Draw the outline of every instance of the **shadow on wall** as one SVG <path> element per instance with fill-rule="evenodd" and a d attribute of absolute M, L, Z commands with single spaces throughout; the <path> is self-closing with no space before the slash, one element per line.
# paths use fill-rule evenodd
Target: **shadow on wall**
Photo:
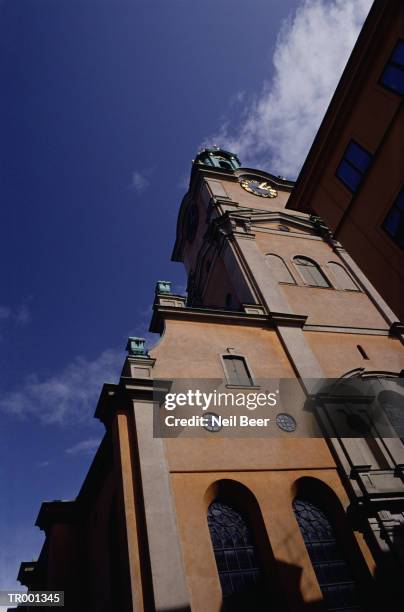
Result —
<path fill-rule="evenodd" d="M 304 603 L 301 593 L 302 568 L 298 565 L 288 563 L 275 559 L 257 499 L 249 489 L 237 481 L 229 480 L 222 480 L 214 483 L 206 493 L 205 501 L 207 509 L 208 523 L 219 576 L 222 586 L 223 596 L 222 612 L 299 612 L 325 612 L 324 604 L 321 600 Z M 287 598 L 281 583 L 294 593 L 292 606 L 287 602 Z"/>
<path fill-rule="evenodd" d="M 295 603 L 293 609 L 282 599 L 275 592 L 275 595 L 269 590 L 267 585 L 263 585 L 260 589 L 256 589 L 228 598 L 221 608 L 221 612 L 267 612 L 270 610 L 272 612 L 327 612 L 323 601 L 313 601 L 309 603 L 303 601 L 300 590 L 302 568 L 298 566 L 279 561 L 276 561 L 274 569 L 276 573 L 282 573 L 286 579 L 291 591 L 296 594 Z"/>
<path fill-rule="evenodd" d="M 381 553 L 377 559 L 377 568 L 375 572 L 375 581 L 378 591 L 386 595 L 383 600 L 384 606 L 383 610 L 396 612 L 403 609 L 404 593 L 404 584 L 403 580 L 404 570 L 404 524 L 394 526 L 389 535 L 380 535 L 383 539 L 388 541 L 390 547 L 385 553 Z M 398 510 L 404 511 L 404 505 Z"/>

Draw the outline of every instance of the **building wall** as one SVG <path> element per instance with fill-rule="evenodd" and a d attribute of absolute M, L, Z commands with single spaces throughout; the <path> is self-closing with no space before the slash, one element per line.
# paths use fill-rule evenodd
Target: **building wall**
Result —
<path fill-rule="evenodd" d="M 357 333 L 353 334 L 349 333 L 311 332 L 307 331 L 305 335 L 311 347 L 317 358 L 321 363 L 326 375 L 330 377 L 340 377 L 343 369 L 348 372 L 360 367 L 375 371 L 383 371 L 400 372 L 404 365 L 404 359 L 402 346 L 396 339 L 391 337 Z M 358 344 L 364 349 L 369 359 L 364 359 L 358 350 Z"/>
<path fill-rule="evenodd" d="M 215 322 L 189 321 L 171 319 L 167 320 L 163 337 L 149 355 L 157 360 L 153 372 L 154 378 L 172 377 L 177 378 L 223 378 L 224 373 L 220 358 L 221 354 L 226 354 L 228 347 L 234 348 L 236 352 L 246 356 L 249 362 L 254 376 L 260 378 L 295 377 L 294 373 L 280 342 L 275 330 L 257 326 Z"/>
<path fill-rule="evenodd" d="M 301 232 L 298 238 L 282 231 L 277 234 L 260 231 L 256 231 L 256 242 L 262 254 L 273 253 L 281 256 L 295 280 L 295 285 L 282 284 L 280 289 L 284 294 L 294 314 L 308 314 L 308 323 L 339 326 L 371 328 L 380 329 L 386 328 L 385 320 L 366 294 L 361 291 L 349 291 L 339 290 L 334 287 L 327 288 L 313 287 L 306 286 L 304 280 L 293 262 L 293 258 L 300 255 L 313 259 L 319 266 L 331 284 L 337 285 L 328 262 L 337 262 L 345 268 L 344 263 L 328 244 L 321 239 L 310 234 Z"/>
<path fill-rule="evenodd" d="M 404 320 L 404 302 L 402 298 L 404 267 L 404 252 L 381 227 L 386 216 L 403 185 L 404 169 L 404 159 L 401 152 L 404 132 L 402 97 L 380 84 L 380 78 L 394 48 L 399 39 L 404 37 L 404 5 L 394 0 L 376 1 L 346 68 L 299 178 L 288 206 L 297 210 L 311 210 L 323 218 L 335 235 L 400 319 Z M 373 161 L 359 189 L 354 195 L 337 177 L 336 171 L 351 138 L 373 155 Z"/>
<path fill-rule="evenodd" d="M 345 507 L 348 501 L 336 471 L 327 469 L 319 470 L 302 470 L 285 471 L 217 472 L 192 474 L 188 473 L 174 473 L 171 478 L 175 501 L 178 524 L 191 598 L 192 611 L 217 612 L 222 609 L 222 595 L 207 523 L 207 510 L 211 497 L 208 492 L 216 482 L 226 480 L 234 481 L 243 484 L 255 497 L 261 511 L 273 558 L 268 567 L 268 581 L 272 579 L 280 588 L 291 611 L 297 612 L 318 605 L 322 597 L 303 539 L 293 513 L 292 502 L 295 495 L 295 484 L 300 478 L 309 477 L 320 480 L 333 490 Z M 360 535 L 357 540 L 371 569 L 374 563 Z M 272 602 L 268 601 L 268 610 Z"/>

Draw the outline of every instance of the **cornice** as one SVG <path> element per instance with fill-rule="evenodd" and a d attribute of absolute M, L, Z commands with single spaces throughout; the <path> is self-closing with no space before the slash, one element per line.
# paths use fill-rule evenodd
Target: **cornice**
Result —
<path fill-rule="evenodd" d="M 152 397 L 153 393 L 153 377 L 141 377 L 121 376 L 119 383 L 114 385 L 104 385 L 97 406 L 94 417 L 101 421 L 108 430 L 113 418 L 118 411 L 126 411 L 130 406 L 133 399 L 149 401 Z M 154 364 L 155 360 L 151 360 Z"/>
<path fill-rule="evenodd" d="M 74 500 L 56 500 L 49 502 L 42 502 L 39 513 L 37 517 L 35 525 L 46 532 L 53 524 L 64 523 L 74 523 L 77 519 L 77 502 Z"/>
<path fill-rule="evenodd" d="M 220 323 L 237 323 L 245 325 L 259 325 L 268 324 L 269 319 L 267 315 L 262 315 L 247 313 L 239 311 L 231 311 L 222 309 L 190 307 L 181 308 L 177 307 L 163 306 L 155 304 L 152 319 L 149 330 L 151 332 L 158 333 L 162 333 L 164 328 L 164 321 L 167 319 L 181 319 L 185 321 L 200 321 Z"/>
<path fill-rule="evenodd" d="M 302 315 L 287 313 L 270 312 L 267 315 L 260 304 L 253 304 L 245 305 L 245 311 L 233 311 L 222 309 L 199 307 L 178 307 L 156 304 L 154 306 L 154 311 L 149 331 L 154 332 L 163 333 L 165 319 L 174 319 L 188 321 L 212 322 L 221 324 L 226 323 L 232 324 L 237 323 L 241 325 L 274 328 L 278 326 L 298 327 L 303 328 L 307 320 L 307 315 Z M 256 311 L 252 312 L 255 307 Z"/>
<path fill-rule="evenodd" d="M 276 326 L 282 326 L 303 328 L 307 320 L 308 315 L 302 315 L 287 313 L 282 313 L 270 312 L 269 316 L 272 322 Z"/>

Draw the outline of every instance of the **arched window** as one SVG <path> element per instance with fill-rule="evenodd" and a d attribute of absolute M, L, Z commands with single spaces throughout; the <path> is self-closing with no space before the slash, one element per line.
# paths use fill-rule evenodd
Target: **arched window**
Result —
<path fill-rule="evenodd" d="M 236 594 L 242 594 L 254 589 L 255 585 L 262 581 L 262 571 L 258 561 L 257 554 L 247 517 L 232 506 L 217 500 L 210 504 L 207 519 L 220 581 L 224 599 Z"/>
<path fill-rule="evenodd" d="M 328 266 L 331 270 L 336 281 L 337 288 L 342 290 L 359 291 L 358 287 L 346 270 L 341 264 L 334 262 L 329 262 Z"/>
<path fill-rule="evenodd" d="M 227 384 L 237 386 L 253 386 L 254 382 L 244 357 L 235 355 L 223 355 L 223 363 L 227 380 Z"/>
<path fill-rule="evenodd" d="M 218 167 L 230 170 L 234 170 L 233 169 L 231 162 L 225 158 L 221 156 L 215 156 L 215 165 L 219 166 Z"/>
<path fill-rule="evenodd" d="M 339 544 L 333 527 L 326 514 L 312 501 L 299 496 L 293 501 L 293 508 L 311 561 L 328 610 L 347 610 L 351 612 L 360 610 L 357 587 L 349 566 Z"/>
<path fill-rule="evenodd" d="M 307 285 L 321 287 L 329 287 L 331 286 L 324 274 L 316 262 L 306 257 L 302 256 L 296 256 L 293 260 L 305 282 Z"/>
<path fill-rule="evenodd" d="M 273 254 L 267 254 L 266 257 L 266 261 L 271 269 L 274 276 L 278 282 L 282 282 L 286 283 L 295 284 L 295 282 L 284 261 L 280 256 Z"/>

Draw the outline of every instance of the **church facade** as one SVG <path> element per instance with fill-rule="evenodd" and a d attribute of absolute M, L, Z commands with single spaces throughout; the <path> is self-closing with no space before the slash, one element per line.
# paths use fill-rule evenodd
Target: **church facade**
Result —
<path fill-rule="evenodd" d="M 404 393 L 403 326 L 319 217 L 286 208 L 294 183 L 256 169 L 242 167 L 234 154 L 215 147 L 201 151 L 193 162 L 189 188 L 180 206 L 173 260 L 184 263 L 188 279 L 187 296 L 174 294 L 168 281 L 157 282 L 150 330 L 162 337 L 149 352 L 141 338 L 130 338 L 120 381 L 103 387 L 95 415 L 105 426 L 105 435 L 76 500 L 43 503 L 36 524 L 45 531 L 45 543 L 36 563 L 22 563 L 18 579 L 32 590 L 65 590 L 65 610 L 102 612 L 181 611 L 204 612 L 266 610 L 298 612 L 328 610 L 399 610 L 403 595 L 399 578 L 404 569 L 404 433 L 400 417 Z M 268 432 L 228 435 L 215 422 L 221 411 L 217 409 L 189 435 L 183 427 L 173 436 L 158 428 L 163 409 L 155 392 L 158 381 L 219 381 L 229 393 L 266 392 L 270 381 L 289 381 L 295 391 L 271 411 Z"/>

